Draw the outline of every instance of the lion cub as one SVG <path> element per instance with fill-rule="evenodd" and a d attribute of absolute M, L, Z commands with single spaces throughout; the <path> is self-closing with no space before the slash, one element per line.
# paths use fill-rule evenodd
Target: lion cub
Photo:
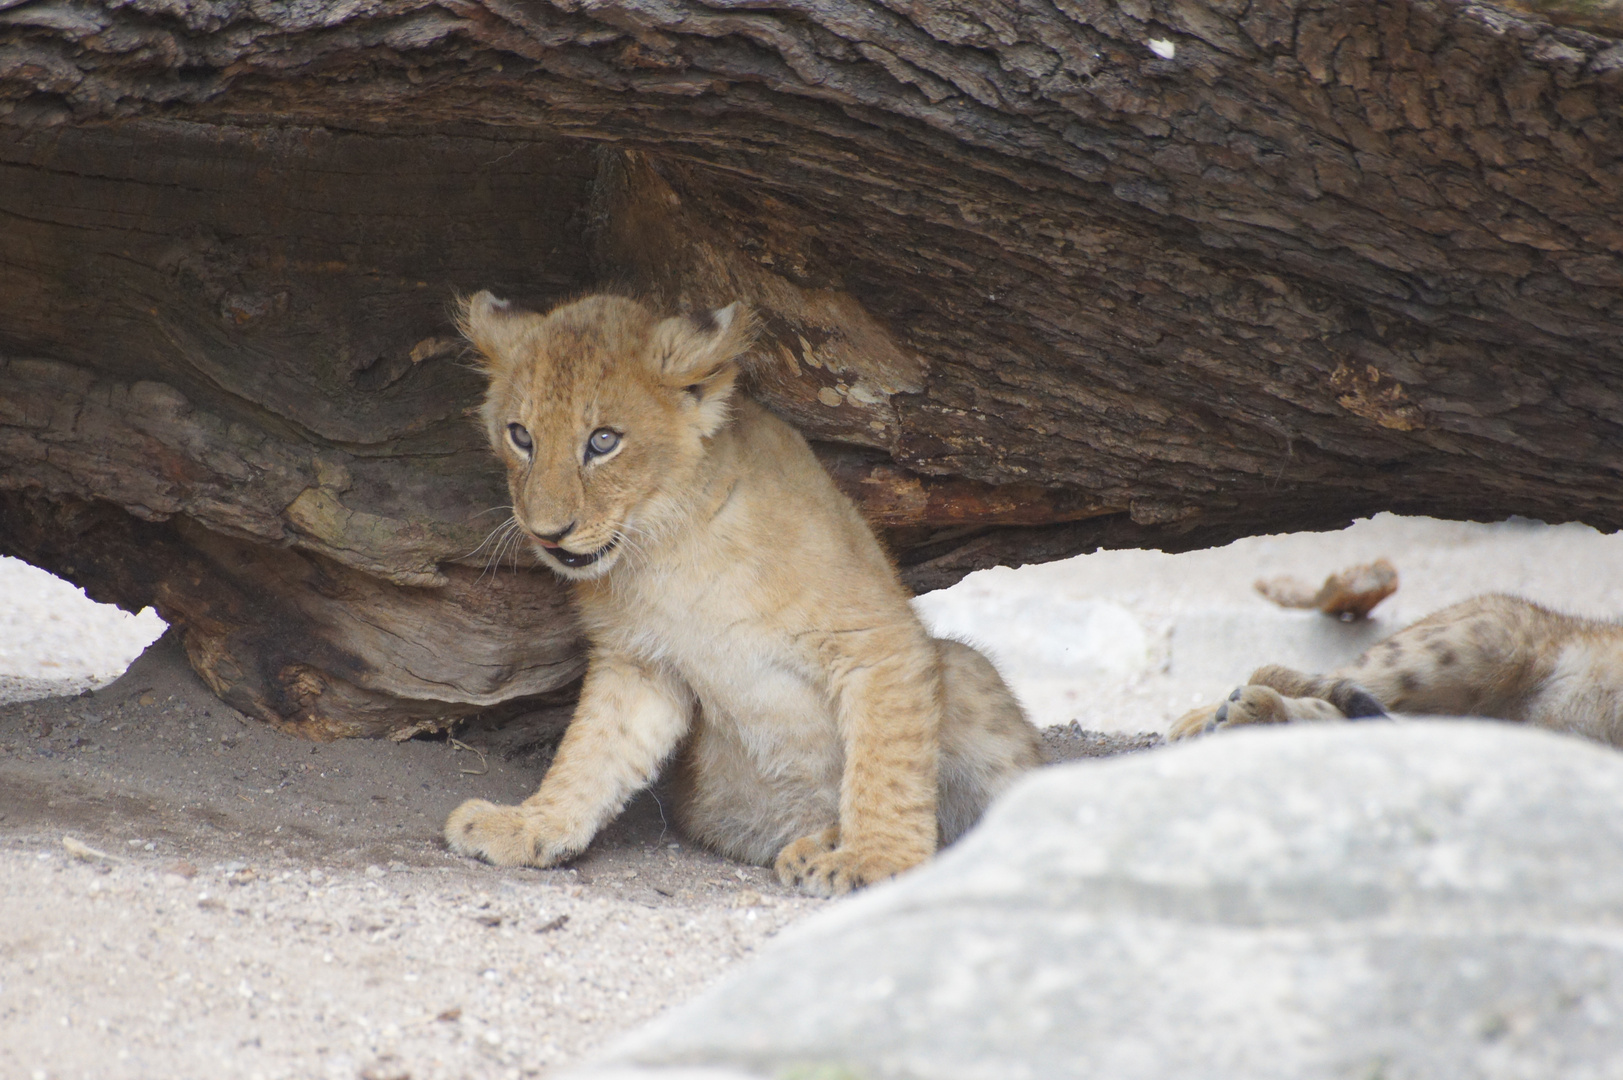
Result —
<path fill-rule="evenodd" d="M 482 415 L 492 447 L 506 466 L 516 520 L 554 571 L 571 581 L 591 650 L 578 710 L 537 793 L 516 808 L 470 799 L 451 814 L 444 832 L 452 850 L 502 864 L 554 865 L 574 857 L 673 758 L 677 817 L 686 833 L 727 856 L 774 867 L 780 879 L 823 896 L 843 893 L 915 866 L 972 825 L 992 798 L 1039 761 L 1037 732 L 987 658 L 964 644 L 929 637 L 887 557 L 854 506 L 836 489 L 799 434 L 736 390 L 737 360 L 751 344 L 750 317 L 735 304 L 700 319 L 658 318 L 639 302 L 595 295 L 541 315 L 515 310 L 485 291 L 465 301 L 460 322 L 490 378 Z"/>
<path fill-rule="evenodd" d="M 1526 722 L 1623 746 L 1623 626 L 1561 615 L 1517 597 L 1490 595 L 1468 600 L 1436 613 L 1372 647 L 1350 665 L 1320 678 L 1275 666 L 1262 667 L 1223 703 L 1189 712 L 1172 726 L 1170 740 L 1243 724 L 1381 717 L 1388 712 L 1474 716 Z"/>

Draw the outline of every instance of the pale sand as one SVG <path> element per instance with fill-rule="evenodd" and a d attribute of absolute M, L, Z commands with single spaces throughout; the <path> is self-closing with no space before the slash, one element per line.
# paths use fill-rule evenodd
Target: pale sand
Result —
<path fill-rule="evenodd" d="M 460 736 L 486 752 L 485 761 L 446 742 L 352 742 L 315 747 L 243 720 L 208 694 L 167 643 L 147 653 L 121 682 L 107 683 L 157 626 L 73 602 L 75 590 L 0 559 L 0 702 L 0 795 L 0 1077 L 185 1077 L 497 1077 L 534 1075 L 572 1060 L 709 983 L 783 926 L 826 905 L 782 890 L 766 873 L 693 849 L 665 825 L 657 800 L 645 795 L 569 870 L 501 871 L 449 857 L 436 836 L 446 811 L 471 794 L 511 802 L 531 792 L 547 757 L 542 731 L 471 729 Z M 1311 579 L 1384 554 L 1399 566 L 1402 589 L 1376 612 L 1382 630 L 1483 590 L 1511 591 L 1585 615 L 1623 612 L 1623 540 L 1576 526 L 1474 525 L 1384 517 L 1338 534 L 1265 537 L 1186 556 L 1121 551 L 971 579 L 951 597 L 924 602 L 952 612 L 991 648 L 1046 722 L 1079 719 L 1081 728 L 1118 733 L 1152 731 L 1286 651 L 1320 659 L 1377 629 L 1325 627 L 1323 617 L 1277 611 L 1250 590 L 1254 578 L 1292 572 Z M 1072 735 L 1058 740 L 1066 755 L 1126 749 L 1150 740 Z M 66 836 L 113 857 L 77 859 L 62 844 Z M 16 700 L 97 686 L 93 696 Z"/>

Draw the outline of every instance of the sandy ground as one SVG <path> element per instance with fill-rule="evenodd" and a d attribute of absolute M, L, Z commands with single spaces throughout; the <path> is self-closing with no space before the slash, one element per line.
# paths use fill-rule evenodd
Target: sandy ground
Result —
<path fill-rule="evenodd" d="M 694 849 L 666 829 L 653 798 L 640 800 L 583 859 L 565 871 L 502 871 L 452 858 L 438 841 L 438 827 L 454 804 L 474 793 L 510 803 L 531 793 L 546 756 L 477 729 L 461 733 L 486 756 L 441 742 L 308 744 L 244 720 L 209 695 L 167 640 L 142 657 L 125 678 L 94 694 L 0 708 L 0 1008 L 0 1077 L 446 1077 L 527 1075 L 580 1054 L 673 1001 L 685 999 L 787 922 L 819 906 L 778 887 L 768 874 Z M 76 858 L 63 844 L 70 837 L 109 856 Z"/>
<path fill-rule="evenodd" d="M 450 857 L 437 838 L 445 813 L 468 795 L 514 802 L 534 789 L 550 752 L 545 729 L 468 727 L 452 742 L 307 744 L 246 720 L 209 695 L 166 640 L 110 682 L 161 624 L 94 607 L 72 588 L 0 559 L 0 811 L 0 1078 L 268 1077 L 409 1078 L 533 1076 L 573 1061 L 669 1005 L 685 1000 L 786 925 L 825 905 L 779 888 L 767 873 L 696 850 L 666 826 L 657 798 L 645 795 L 570 869 L 502 871 Z M 975 639 L 992 650 L 1041 723 L 1079 721 L 1078 730 L 1051 732 L 1055 757 L 1145 747 L 1182 710 L 1226 691 L 1258 662 L 1325 662 L 1440 606 L 1485 590 L 1513 591 L 1582 614 L 1623 611 L 1623 538 L 1525 523 L 1485 526 L 1383 517 L 1340 533 L 1256 538 L 1218 550 L 1174 557 L 1147 552 L 1107 552 L 1045 567 L 984 573 L 920 603 L 938 629 Z M 1342 626 L 1320 616 L 1275 610 L 1250 590 L 1255 577 L 1293 572 L 1311 580 L 1383 554 L 1397 563 L 1404 584 L 1370 624 Z"/>

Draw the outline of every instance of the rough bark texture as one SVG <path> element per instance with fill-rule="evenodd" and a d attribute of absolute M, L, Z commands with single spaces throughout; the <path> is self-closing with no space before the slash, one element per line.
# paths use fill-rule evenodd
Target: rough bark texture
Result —
<path fill-rule="evenodd" d="M 130 605 L 156 598 L 217 690 L 314 735 L 403 729 L 568 684 L 579 647 L 551 580 L 525 569 L 478 581 L 505 496 L 464 412 L 479 396 L 446 318 L 452 293 L 486 286 L 537 308 L 587 288 L 627 288 L 677 310 L 747 299 L 765 315 L 754 392 L 813 437 L 833 474 L 882 528 L 915 587 L 938 587 L 979 566 L 1059 557 L 1103 544 L 1190 548 L 1260 531 L 1329 527 L 1377 510 L 1623 524 L 1614 489 L 1623 461 L 1623 23 L 1616 3 L 1296 2 L 1289 0 L 1069 0 L 747 3 L 364 0 L 351 4 L 0 1 L 0 489 L 0 544 Z M 343 609 L 361 594 L 386 633 L 360 634 Z M 438 639 L 430 672 L 412 650 Z M 113 555 L 82 557 L 93 536 Z"/>

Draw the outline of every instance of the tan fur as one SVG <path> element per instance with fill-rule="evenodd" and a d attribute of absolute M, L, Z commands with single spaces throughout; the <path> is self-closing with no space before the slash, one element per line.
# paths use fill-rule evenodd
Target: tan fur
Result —
<path fill-rule="evenodd" d="M 546 563 L 572 581 L 592 653 L 579 707 L 539 791 L 517 808 L 471 799 L 451 814 L 444 833 L 452 850 L 502 864 L 552 865 L 573 857 L 671 758 L 678 820 L 689 835 L 732 857 L 774 867 L 784 881 L 827 896 L 881 880 L 923 861 L 975 821 L 991 798 L 1039 760 L 1037 734 L 990 663 L 967 645 L 930 638 L 911 609 L 907 592 L 863 519 L 833 485 L 798 433 L 735 390 L 736 360 L 750 342 L 749 318 L 734 305 L 705 320 L 658 319 L 642 305 L 617 297 L 593 296 L 541 315 L 513 311 L 484 292 L 466 302 L 463 327 L 486 364 L 491 383 L 482 415 L 493 447 L 506 465 L 517 523 L 532 537 L 553 537 L 561 548 L 537 547 Z M 604 429 L 620 435 L 613 452 L 587 459 L 588 440 Z M 514 439 L 510 424 L 521 424 L 534 448 L 527 453 Z M 559 561 L 601 551 L 597 560 L 574 568 Z"/>
<path fill-rule="evenodd" d="M 1223 703 L 1194 710 L 1174 723 L 1168 738 L 1177 739 L 1244 724 L 1347 719 L 1362 692 L 1389 713 L 1476 716 L 1531 723 L 1623 746 L 1623 626 L 1565 616 L 1516 597 L 1489 595 L 1466 601 L 1434 614 L 1378 644 L 1347 666 L 1320 678 L 1273 666 L 1259 669 Z"/>

